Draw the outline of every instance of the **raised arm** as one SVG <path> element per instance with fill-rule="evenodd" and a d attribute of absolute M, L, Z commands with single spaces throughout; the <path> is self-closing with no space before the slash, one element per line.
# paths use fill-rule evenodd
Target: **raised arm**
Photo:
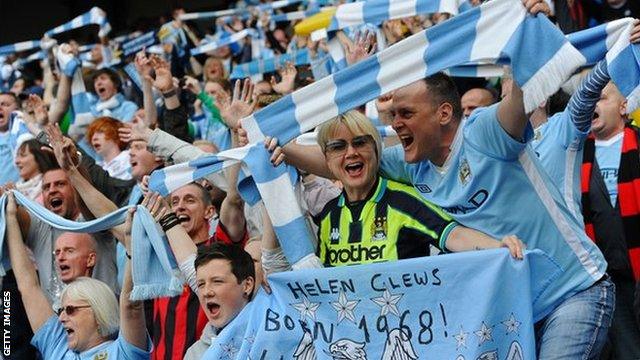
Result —
<path fill-rule="evenodd" d="M 325 157 L 319 145 L 310 146 L 297 144 L 295 140 L 283 146 L 279 146 L 277 138 L 267 137 L 264 142 L 265 147 L 272 153 L 271 162 L 275 167 L 284 161 L 288 164 L 312 174 L 326 178 L 333 179 L 334 177 L 327 166 Z M 244 146 L 248 144 L 247 133 L 243 128 L 238 129 L 239 146 Z"/>
<path fill-rule="evenodd" d="M 246 231 L 246 220 L 244 214 L 244 203 L 237 189 L 237 182 L 240 168 L 240 164 L 233 166 L 226 170 L 228 185 L 227 194 L 221 205 L 220 214 L 220 222 L 224 227 L 231 240 L 235 243 L 242 241 Z"/>
<path fill-rule="evenodd" d="M 33 332 L 35 333 L 54 313 L 44 293 L 39 284 L 38 278 L 35 267 L 30 259 L 25 246 L 17 218 L 17 208 L 13 193 L 8 193 L 6 213 L 7 219 L 6 227 L 7 231 L 7 242 L 11 263 L 24 306 Z"/>
<path fill-rule="evenodd" d="M 519 86 L 514 82 L 511 91 L 500 103 L 498 109 L 498 120 L 503 129 L 513 138 L 519 140 L 523 139 L 525 130 L 527 126 L 528 118 L 524 110 L 523 93 Z M 544 2 L 537 0 L 521 0 L 529 13 L 534 16 L 539 13 L 550 14 L 549 6 Z"/>
<path fill-rule="evenodd" d="M 164 199 L 157 193 L 153 192 L 148 192 L 142 203 L 149 211 L 157 222 L 160 224 L 167 237 L 170 246 L 179 265 L 182 274 L 193 291 L 197 294 L 198 290 L 196 283 L 194 263 L 197 253 L 197 248 L 191 237 L 187 233 L 185 229 L 181 226 L 175 214 L 170 208 Z"/>
<path fill-rule="evenodd" d="M 123 284 L 120 296 L 120 330 L 123 337 L 128 343 L 140 349 L 148 350 L 148 338 L 145 321 L 144 310 L 144 305 L 143 301 L 131 301 L 130 296 L 133 286 L 131 271 L 131 262 L 127 261 L 125 269 Z M 125 224 L 125 237 L 126 235 L 125 245 L 127 253 L 131 253 L 131 228 L 134 209 L 130 209 Z"/>
<path fill-rule="evenodd" d="M 72 82 L 71 75 L 67 75 L 65 71 L 60 71 L 60 79 L 55 101 L 52 105 L 49 112 L 49 121 L 52 123 L 59 123 L 59 122 L 67 111 L 69 107 L 71 96 L 71 84 Z M 71 46 L 67 44 L 61 44 L 58 50 L 57 57 L 62 59 L 66 62 L 73 61 L 68 59 L 74 56 Z"/>
<path fill-rule="evenodd" d="M 96 217 L 101 217 L 118 210 L 118 206 L 110 200 L 93 186 L 89 180 L 81 173 L 81 168 L 77 165 L 78 161 L 73 158 L 77 150 L 71 139 L 62 136 L 59 128 L 55 125 L 50 125 L 47 129 L 51 145 L 59 165 L 68 175 L 71 183 L 78 193 L 90 212 Z M 119 225 L 111 229 L 112 234 L 122 243 L 124 240 L 124 225 Z"/>
<path fill-rule="evenodd" d="M 143 94 L 143 103 L 145 118 L 145 124 L 150 127 L 157 124 L 157 111 L 153 97 L 153 87 L 152 85 L 153 81 L 151 74 L 152 67 L 143 50 L 142 52 L 137 53 L 135 59 L 135 66 L 137 71 L 141 78 Z"/>

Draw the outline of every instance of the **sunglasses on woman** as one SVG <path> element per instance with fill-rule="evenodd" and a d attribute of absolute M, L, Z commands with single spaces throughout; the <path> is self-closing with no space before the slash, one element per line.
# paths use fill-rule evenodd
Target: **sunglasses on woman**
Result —
<path fill-rule="evenodd" d="M 359 150 L 365 147 L 370 144 L 374 143 L 373 137 L 370 135 L 361 135 L 352 138 L 350 143 L 343 139 L 337 139 L 326 142 L 325 147 L 325 154 L 333 156 L 341 155 L 345 153 L 349 144 L 355 149 Z"/>
<path fill-rule="evenodd" d="M 64 311 L 68 316 L 72 316 L 78 309 L 85 308 L 89 308 L 92 306 L 88 305 L 81 306 L 67 305 L 69 306 L 62 307 L 57 310 L 56 313 L 59 317 Z"/>

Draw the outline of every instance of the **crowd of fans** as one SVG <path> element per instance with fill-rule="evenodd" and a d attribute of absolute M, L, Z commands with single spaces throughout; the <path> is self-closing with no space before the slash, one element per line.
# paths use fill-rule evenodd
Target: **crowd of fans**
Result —
<path fill-rule="evenodd" d="M 219 331 L 230 322 L 262 286 L 268 291 L 267 274 L 290 269 L 263 205 L 246 206 L 237 188 L 239 165 L 176 189 L 166 199 L 149 190 L 149 175 L 155 170 L 248 144 L 239 120 L 340 68 L 331 56 L 327 41 L 294 34 L 293 26 L 300 20 L 272 23 L 270 16 L 299 9 L 300 3 L 273 11 L 250 11 L 248 16 L 217 17 L 212 34 L 206 34 L 207 21 L 180 21 L 185 9 L 176 8 L 158 34 L 162 45 L 113 62 L 117 48 L 114 39 L 100 38 L 81 64 L 90 104 L 90 121 L 83 121 L 72 105 L 77 81 L 58 66 L 69 58 L 79 59 L 81 44 L 74 40 L 49 48 L 45 59 L 16 67 L 24 53 L 5 57 L 0 81 L 0 192 L 7 195 L 6 240 L 12 268 L 2 279 L 2 288 L 11 293 L 11 359 L 62 358 L 71 352 L 86 358 L 107 353 L 114 358 L 200 359 Z M 596 337 L 585 358 L 628 359 L 640 358 L 640 289 L 636 285 L 640 272 L 637 250 L 638 223 L 621 210 L 620 200 L 619 179 L 625 170 L 637 175 L 640 163 L 625 163 L 627 156 L 620 156 L 625 131 L 639 134 L 627 116 L 626 102 L 600 64 L 579 74 L 582 84 L 564 87 L 521 123 L 517 107 L 518 89 L 508 74 L 499 78 L 452 78 L 440 73 L 336 117 L 317 129 L 317 146 L 279 143 L 270 137 L 265 143 L 276 166 L 284 161 L 298 169 L 298 199 L 316 233 L 318 262 L 327 267 L 364 264 L 460 251 L 505 247 L 519 260 L 531 240 L 514 230 L 499 235 L 490 227 L 442 210 L 446 205 L 426 200 L 410 181 L 402 181 L 384 149 L 399 150 L 399 164 L 428 160 L 444 175 L 448 170 L 447 159 L 459 125 L 493 112 L 509 136 L 522 140 L 527 121 L 536 129 L 531 143 L 555 185 L 582 230 L 581 238 L 592 237 L 609 264 L 606 274 L 579 291 L 597 286 L 614 291 L 603 304 L 603 318 L 593 332 Z M 125 223 L 104 232 L 90 234 L 61 231 L 16 204 L 14 190 L 63 218 L 79 222 L 101 217 L 127 205 L 144 205 L 163 229 L 187 283 L 180 296 L 131 302 L 131 210 Z M 349 66 L 409 36 L 449 19 L 451 14 L 440 13 L 386 21 L 378 29 L 370 25 L 336 34 Z M 532 13 L 545 12 L 567 33 L 624 17 L 640 17 L 640 4 L 630 0 L 555 0 L 549 4 L 531 0 L 525 2 Z M 234 68 L 253 59 L 266 59 L 308 48 L 310 65 L 288 63 L 272 73 L 255 74 L 249 79 L 229 79 Z M 201 55 L 190 56 L 188 50 L 219 34 L 232 34 L 250 28 L 261 30 L 260 47 L 250 36 Z M 586 157 L 577 163 L 599 164 L 599 171 L 582 171 L 583 186 L 569 196 L 562 181 L 574 177 L 558 158 L 574 152 Z M 537 325 L 538 342 L 554 349 L 544 332 L 557 327 L 577 325 L 563 318 Z M 391 125 L 399 136 L 382 138 L 376 126 Z M 427 120 L 427 109 L 443 115 L 439 124 Z M 122 68 L 133 63 L 138 80 Z M 639 41 L 640 27 L 636 24 L 630 40 Z M 540 358 L 554 358 L 554 350 L 542 350 Z M 604 201 L 597 200 L 594 189 L 604 190 Z M 442 99 L 432 107 L 431 99 Z M 538 221 L 535 226 L 552 226 Z"/>

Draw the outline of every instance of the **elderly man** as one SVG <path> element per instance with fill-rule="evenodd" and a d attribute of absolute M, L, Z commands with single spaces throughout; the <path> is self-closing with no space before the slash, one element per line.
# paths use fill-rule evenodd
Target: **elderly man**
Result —
<path fill-rule="evenodd" d="M 91 277 L 97 260 L 97 244 L 91 235 L 84 233 L 78 233 L 64 232 L 56 239 L 54 252 L 55 262 L 60 275 L 60 279 L 65 285 L 80 277 Z"/>
<path fill-rule="evenodd" d="M 50 301 L 54 302 L 59 296 L 63 286 L 63 280 L 57 275 L 55 259 L 53 253 L 55 249 L 55 241 L 65 232 L 54 228 L 38 218 L 30 215 L 22 209 L 19 213 L 19 218 L 23 233 L 27 234 L 25 243 L 33 252 L 38 268 L 41 283 Z M 79 202 L 79 197 L 72 185 L 66 172 L 60 168 L 44 172 L 42 187 L 44 206 L 53 213 L 69 220 L 80 221 L 84 219 Z M 115 240 L 109 232 L 94 233 L 96 246 L 95 248 L 97 257 L 93 271 L 93 277 L 104 282 L 117 292 L 115 257 Z"/>

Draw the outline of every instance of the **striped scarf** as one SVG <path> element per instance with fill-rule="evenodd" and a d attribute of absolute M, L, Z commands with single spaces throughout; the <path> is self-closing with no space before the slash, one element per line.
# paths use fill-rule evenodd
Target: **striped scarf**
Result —
<path fill-rule="evenodd" d="M 618 200 L 628 252 L 631 267 L 635 281 L 640 281 L 640 155 L 638 143 L 638 130 L 628 125 L 624 130 L 621 159 L 618 174 Z M 597 242 L 589 197 L 590 183 L 595 157 L 595 138 L 592 133 L 585 143 L 581 176 L 582 204 L 582 211 L 587 235 L 593 240 Z"/>
<path fill-rule="evenodd" d="M 176 296 L 182 292 L 183 279 L 180 274 L 177 263 L 171 251 L 167 240 L 159 226 L 145 207 L 137 206 L 132 225 L 131 243 L 132 253 L 132 277 L 134 285 L 131 295 L 131 300 L 142 300 L 166 296 Z M 13 191 L 17 204 L 21 205 L 29 212 L 31 217 L 36 217 L 52 227 L 65 231 L 80 233 L 94 233 L 106 230 L 123 223 L 130 206 L 124 207 L 102 217 L 87 222 L 77 222 L 61 217 L 36 203 L 17 191 Z M 6 194 L 0 197 L 0 257 L 2 261 L 0 268 L 0 276 L 3 276 L 10 267 L 9 257 L 4 246 L 6 223 L 5 209 L 7 198 Z"/>

